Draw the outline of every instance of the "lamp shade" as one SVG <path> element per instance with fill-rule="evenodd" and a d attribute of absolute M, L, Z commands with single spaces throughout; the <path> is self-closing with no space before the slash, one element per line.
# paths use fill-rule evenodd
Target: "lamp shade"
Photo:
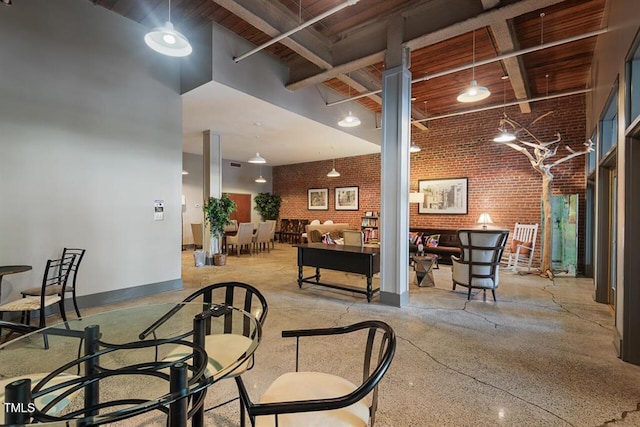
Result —
<path fill-rule="evenodd" d="M 256 164 L 264 164 L 266 163 L 266 159 L 262 158 L 258 152 L 256 152 L 256 155 L 248 160 L 249 163 Z"/>
<path fill-rule="evenodd" d="M 511 133 L 506 130 L 502 130 L 500 134 L 492 140 L 495 142 L 510 142 L 515 140 L 516 136 L 512 133 Z"/>
<path fill-rule="evenodd" d="M 409 194 L 409 203 L 423 203 L 424 199 L 424 193 L 416 192 L 412 192 L 410 193 Z"/>
<path fill-rule="evenodd" d="M 259 177 L 255 179 L 255 182 L 258 183 L 266 183 L 266 179 L 261 175 Z"/>
<path fill-rule="evenodd" d="M 339 172 L 334 167 L 327 175 L 327 177 L 339 177 L 341 176 Z"/>
<path fill-rule="evenodd" d="M 487 227 L 487 224 L 492 224 L 493 222 L 489 214 L 487 213 L 482 213 L 479 218 L 477 222 L 477 223 L 482 224 L 484 229 L 488 228 Z"/>
<path fill-rule="evenodd" d="M 360 125 L 361 123 L 360 119 L 357 116 L 353 115 L 351 111 L 349 111 L 347 116 L 345 116 L 345 118 L 338 122 L 338 125 L 342 127 L 355 127 Z"/>
<path fill-rule="evenodd" d="M 478 86 L 477 80 L 472 80 L 469 86 L 458 95 L 457 100 L 459 102 L 466 103 L 475 102 L 486 99 L 490 96 L 490 92 L 487 88 L 483 86 Z"/>
<path fill-rule="evenodd" d="M 164 26 L 154 28 L 150 32 L 146 34 L 144 40 L 149 47 L 158 52 L 165 55 L 175 57 L 182 57 L 190 55 L 193 49 L 187 38 L 181 33 L 175 30 L 171 22 L 167 21 Z"/>
<path fill-rule="evenodd" d="M 414 153 L 422 151 L 421 150 L 421 148 L 417 145 L 414 143 L 412 143 L 410 147 L 410 153 Z"/>

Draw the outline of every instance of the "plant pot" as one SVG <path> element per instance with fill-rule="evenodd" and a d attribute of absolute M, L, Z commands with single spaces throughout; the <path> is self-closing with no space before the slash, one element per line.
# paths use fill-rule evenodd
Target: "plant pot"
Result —
<path fill-rule="evenodd" d="M 220 254 L 214 254 L 213 258 L 214 262 L 214 265 L 218 266 L 222 266 L 226 265 L 226 262 L 227 258 L 226 254 Z"/>

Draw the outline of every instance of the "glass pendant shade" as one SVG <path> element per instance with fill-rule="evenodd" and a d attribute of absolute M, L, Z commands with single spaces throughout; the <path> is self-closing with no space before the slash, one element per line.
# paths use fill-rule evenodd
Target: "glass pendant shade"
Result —
<path fill-rule="evenodd" d="M 458 102 L 467 103 L 480 101 L 485 99 L 489 97 L 491 93 L 486 87 L 478 85 L 476 80 L 472 80 L 469 86 L 458 95 L 457 100 Z"/>
<path fill-rule="evenodd" d="M 145 35 L 144 39 L 146 44 L 152 49 L 162 54 L 173 57 L 184 57 L 190 55 L 193 50 L 191 45 L 186 37 L 181 33 L 174 29 L 173 24 L 168 20 L 164 25 L 153 29 Z"/>
<path fill-rule="evenodd" d="M 360 119 L 357 116 L 353 115 L 351 111 L 349 111 L 347 116 L 340 121 L 338 123 L 339 126 L 344 127 L 355 127 L 360 125 L 361 123 Z"/>

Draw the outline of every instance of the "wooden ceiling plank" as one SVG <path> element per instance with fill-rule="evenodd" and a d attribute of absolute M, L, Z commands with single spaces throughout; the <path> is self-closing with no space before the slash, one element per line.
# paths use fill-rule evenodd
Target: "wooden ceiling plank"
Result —
<path fill-rule="evenodd" d="M 566 0 L 524 0 L 501 8 L 494 9 L 462 22 L 417 37 L 404 43 L 412 51 L 441 42 L 448 39 L 467 33 L 481 27 L 490 26 L 497 22 L 504 21 L 508 19 L 565 1 Z M 384 50 L 361 57 L 356 57 L 340 64 L 340 69 L 351 71 L 368 66 L 380 61 L 384 56 Z M 334 64 L 334 69 L 314 75 L 298 81 L 291 82 L 286 85 L 287 89 L 294 90 L 321 83 L 340 74 L 334 71 L 338 66 Z"/>

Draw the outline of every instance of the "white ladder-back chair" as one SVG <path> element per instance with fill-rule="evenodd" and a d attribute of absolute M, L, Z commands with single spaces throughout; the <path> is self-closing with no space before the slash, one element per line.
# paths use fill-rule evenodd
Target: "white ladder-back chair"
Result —
<path fill-rule="evenodd" d="M 531 269 L 532 263 L 534 257 L 536 244 L 537 234 L 539 224 L 521 224 L 516 222 L 514 229 L 512 240 L 507 252 L 507 268 L 517 272 L 518 266 L 519 264 L 524 267 L 526 266 L 528 273 Z"/>

